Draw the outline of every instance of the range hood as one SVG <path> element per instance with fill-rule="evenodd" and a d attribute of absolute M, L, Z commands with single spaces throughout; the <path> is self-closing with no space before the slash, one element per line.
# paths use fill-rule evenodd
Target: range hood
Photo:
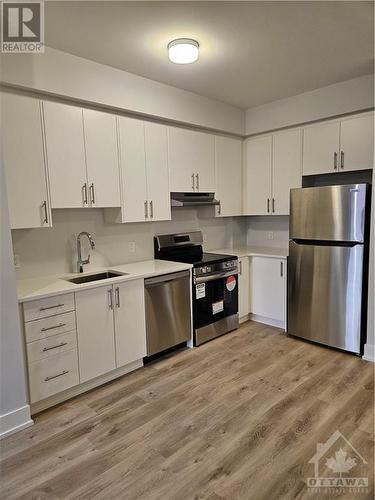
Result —
<path fill-rule="evenodd" d="M 221 203 L 215 199 L 215 193 L 193 193 L 175 192 L 171 192 L 171 207 L 189 207 L 206 205 L 213 206 L 218 205 Z"/>

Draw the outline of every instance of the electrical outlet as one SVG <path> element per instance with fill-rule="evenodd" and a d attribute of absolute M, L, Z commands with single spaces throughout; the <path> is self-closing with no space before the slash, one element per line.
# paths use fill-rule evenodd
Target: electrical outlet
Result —
<path fill-rule="evenodd" d="M 269 240 L 273 240 L 274 238 L 274 232 L 270 231 L 269 233 L 268 231 L 268 238 Z"/>
<path fill-rule="evenodd" d="M 20 255 L 18 254 L 14 254 L 14 266 L 17 270 L 18 269 L 21 267 L 20 259 Z"/>
<path fill-rule="evenodd" d="M 134 242 L 129 242 L 128 247 L 129 248 L 129 252 L 134 253 L 135 253 L 136 249 L 136 243 Z"/>

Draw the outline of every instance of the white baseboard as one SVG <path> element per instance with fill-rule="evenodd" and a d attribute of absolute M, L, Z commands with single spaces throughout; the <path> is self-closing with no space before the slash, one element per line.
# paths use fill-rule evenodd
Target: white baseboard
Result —
<path fill-rule="evenodd" d="M 251 313 L 250 315 L 250 319 L 254 321 L 272 326 L 283 329 L 284 331 L 286 330 L 285 325 L 286 324 L 282 321 L 275 320 L 271 318 L 265 317 Z"/>
<path fill-rule="evenodd" d="M 22 407 L 12 411 L 0 416 L 0 440 L 14 433 L 26 428 L 30 426 L 34 423 L 30 416 L 30 405 L 26 405 Z"/>
<path fill-rule="evenodd" d="M 375 363 L 375 346 L 370 344 L 365 344 L 364 349 L 364 354 L 362 357 L 362 359 Z"/>

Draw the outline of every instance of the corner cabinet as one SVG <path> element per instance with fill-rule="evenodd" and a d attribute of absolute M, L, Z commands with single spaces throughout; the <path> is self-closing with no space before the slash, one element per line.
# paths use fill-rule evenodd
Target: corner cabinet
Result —
<path fill-rule="evenodd" d="M 52 208 L 120 207 L 120 196 L 119 173 L 117 139 L 116 116 L 106 113 L 54 102 L 43 101 L 43 113 Z"/>
<path fill-rule="evenodd" d="M 301 129 L 292 129 L 281 133 L 248 139 L 245 146 L 245 166 L 244 176 L 245 180 L 244 215 L 289 215 L 289 192 L 291 188 L 300 187 L 302 179 L 301 166 Z"/>
<path fill-rule="evenodd" d="M 47 227 L 51 226 L 51 215 L 48 191 L 48 180 L 45 156 L 41 115 L 40 100 L 31 97 L 1 92 L 2 145 L 9 209 L 11 229 Z"/>
<path fill-rule="evenodd" d="M 142 222 L 166 220 L 171 220 L 169 185 L 169 176 L 167 152 L 167 128 L 163 125 L 125 117 L 118 117 L 120 160 L 121 194 L 122 199 L 121 212 L 107 214 L 107 218 L 114 218 L 114 222 Z"/>
<path fill-rule="evenodd" d="M 355 115 L 339 120 L 333 120 L 308 126 L 303 129 L 303 175 L 312 175 L 359 170 L 372 169 L 374 166 L 374 112 Z"/>
<path fill-rule="evenodd" d="M 77 331 L 79 361 L 80 383 L 84 382 L 141 359 L 146 355 L 146 337 L 144 295 L 144 280 L 134 280 L 113 285 L 99 287 L 75 293 L 76 305 Z"/>
<path fill-rule="evenodd" d="M 168 127 L 168 159 L 170 170 L 170 192 L 215 192 L 215 140 L 213 135 L 206 133 L 174 127 Z"/>
<path fill-rule="evenodd" d="M 229 216 L 238 216 L 242 215 L 242 140 L 220 136 L 215 136 L 215 175 L 216 185 L 215 194 L 220 203 L 216 210 L 216 216 L 222 217 Z"/>

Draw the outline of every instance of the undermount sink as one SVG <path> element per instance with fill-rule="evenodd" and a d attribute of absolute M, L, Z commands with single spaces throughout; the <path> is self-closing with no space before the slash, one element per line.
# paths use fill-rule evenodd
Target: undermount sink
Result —
<path fill-rule="evenodd" d="M 126 275 L 127 273 L 118 273 L 110 271 L 105 271 L 107 272 L 102 272 L 93 274 L 80 276 L 65 280 L 72 283 L 79 284 L 102 280 Z"/>

